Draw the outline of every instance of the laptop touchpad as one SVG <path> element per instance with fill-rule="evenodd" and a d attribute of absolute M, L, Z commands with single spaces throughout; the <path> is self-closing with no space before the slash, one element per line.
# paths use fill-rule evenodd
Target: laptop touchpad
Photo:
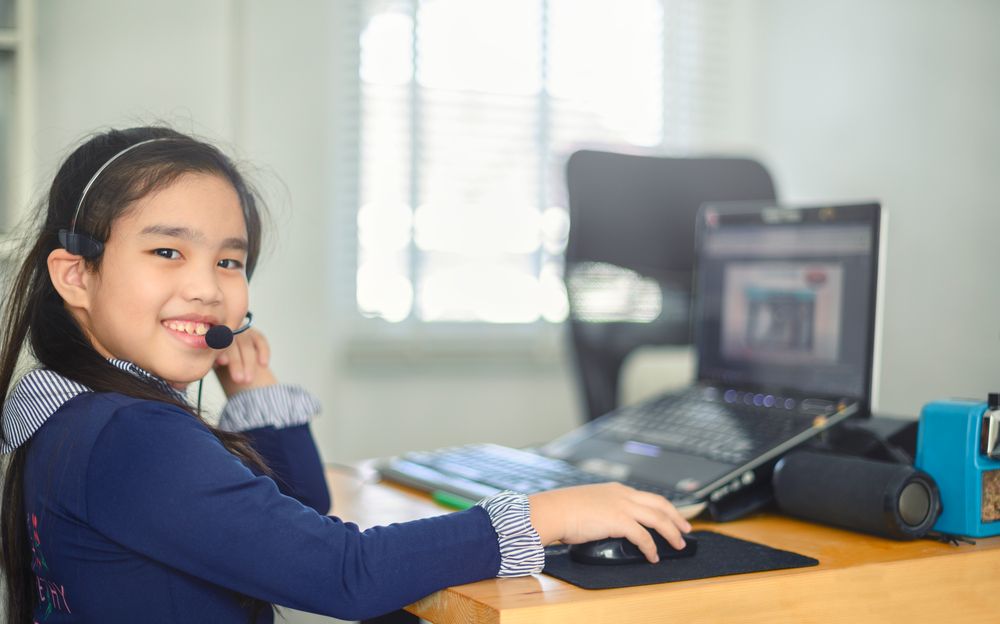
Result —
<path fill-rule="evenodd" d="M 642 449 L 634 448 L 634 443 L 619 444 L 590 438 L 578 444 L 571 455 L 565 459 L 580 468 L 616 480 L 634 480 L 684 493 L 691 493 L 704 487 L 736 469 L 736 465 L 693 456 L 662 452 L 655 454 L 642 453 Z"/>
<path fill-rule="evenodd" d="M 734 470 L 736 466 L 693 456 L 681 456 L 668 453 L 655 458 L 645 457 L 632 462 L 632 478 L 638 481 L 649 483 L 684 493 L 691 493 L 703 488 Z M 623 455 L 628 452 L 621 450 Z"/>

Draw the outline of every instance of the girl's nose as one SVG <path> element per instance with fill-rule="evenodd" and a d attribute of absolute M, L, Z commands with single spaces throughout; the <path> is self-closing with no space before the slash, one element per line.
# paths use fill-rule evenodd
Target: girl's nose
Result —
<path fill-rule="evenodd" d="M 182 296 L 188 301 L 199 301 L 205 305 L 212 305 L 222 300 L 223 293 L 215 272 L 215 266 L 207 269 L 192 267 L 190 271 L 186 272 L 182 289 Z"/>

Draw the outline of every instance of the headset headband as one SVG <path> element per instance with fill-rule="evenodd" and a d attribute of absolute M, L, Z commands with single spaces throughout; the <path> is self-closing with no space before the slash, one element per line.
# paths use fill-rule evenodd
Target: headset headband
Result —
<path fill-rule="evenodd" d="M 88 236 L 75 233 L 75 228 L 79 213 L 86 196 L 94 182 L 107 167 L 123 155 L 143 145 L 154 142 L 174 140 L 174 137 L 159 137 L 141 141 L 125 148 L 114 155 L 101 166 L 88 181 L 83 190 L 74 212 L 69 230 L 61 229 L 59 233 L 59 242 L 69 253 L 86 257 L 95 257 L 103 254 L 103 244 Z"/>

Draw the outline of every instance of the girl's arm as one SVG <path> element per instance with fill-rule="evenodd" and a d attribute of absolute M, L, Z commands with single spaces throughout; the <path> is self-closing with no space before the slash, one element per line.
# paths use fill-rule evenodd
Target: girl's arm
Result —
<path fill-rule="evenodd" d="M 657 531 L 677 548 L 684 548 L 684 541 L 680 533 L 691 531 L 691 526 L 670 503 L 660 496 L 636 490 L 616 483 L 594 486 L 570 488 L 535 494 L 529 497 L 531 523 L 537 531 L 543 546 L 558 541 L 571 544 L 609 537 L 625 537 L 638 546 L 651 562 L 658 561 L 656 546 L 644 526 Z M 278 383 L 268 367 L 270 349 L 262 335 L 252 329 L 238 336 L 231 347 L 223 352 L 218 361 L 222 365 L 216 371 L 229 397 L 245 389 Z M 267 449 L 276 445 L 274 438 L 262 435 L 256 446 L 264 455 L 269 455 Z M 268 456 L 269 464 L 276 460 Z M 234 376 L 244 381 L 235 381 Z"/>
<path fill-rule="evenodd" d="M 556 541 L 572 544 L 610 537 L 625 537 L 638 546 L 650 562 L 658 561 L 657 549 L 645 526 L 658 532 L 678 549 L 685 547 L 681 532 L 690 532 L 691 526 L 668 501 L 660 496 L 636 490 L 616 483 L 570 488 L 529 495 L 530 520 L 544 546 Z M 216 369 L 227 395 L 231 396 L 243 390 L 278 383 L 268 367 L 270 349 L 263 336 L 252 329 L 236 337 L 234 344 L 221 355 L 218 362 L 227 364 Z M 256 445 L 270 463 L 274 461 L 267 450 L 278 443 L 271 436 L 262 436 Z M 238 383 L 233 376 L 243 380 Z"/>
<path fill-rule="evenodd" d="M 319 402 L 304 390 L 294 385 L 280 384 L 269 367 L 270 348 L 263 335 L 252 329 L 235 337 L 232 345 L 220 353 L 215 372 L 229 400 L 223 411 L 219 426 L 225 430 L 238 432 L 248 437 L 254 448 L 269 467 L 281 493 L 294 498 L 324 515 L 331 510 L 331 500 L 320 456 L 309 427 L 309 422 L 320 410 Z"/>
<path fill-rule="evenodd" d="M 253 476 L 206 428 L 179 409 L 163 404 L 125 400 L 87 454 L 89 465 L 78 473 L 88 484 L 73 491 L 86 491 L 85 521 L 115 544 L 200 579 L 278 604 L 350 620 L 362 619 L 402 607 L 445 587 L 495 577 L 502 565 L 496 535 L 486 510 L 475 508 L 444 516 L 361 531 L 357 526 L 315 513 L 288 497 L 280 496 L 273 480 Z"/>

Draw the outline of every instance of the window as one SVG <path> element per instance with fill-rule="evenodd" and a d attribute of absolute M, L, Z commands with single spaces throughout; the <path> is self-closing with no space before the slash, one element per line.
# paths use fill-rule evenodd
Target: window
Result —
<path fill-rule="evenodd" d="M 360 38 L 361 120 L 356 301 L 362 315 L 393 321 L 475 321 L 491 323 L 561 322 L 568 309 L 562 278 L 562 253 L 570 226 L 563 182 L 563 160 L 577 148 L 596 145 L 649 152 L 696 143 L 701 111 L 712 82 L 705 79 L 707 43 L 701 26 L 718 22 L 717 2 L 666 0 L 364 0 Z"/>

